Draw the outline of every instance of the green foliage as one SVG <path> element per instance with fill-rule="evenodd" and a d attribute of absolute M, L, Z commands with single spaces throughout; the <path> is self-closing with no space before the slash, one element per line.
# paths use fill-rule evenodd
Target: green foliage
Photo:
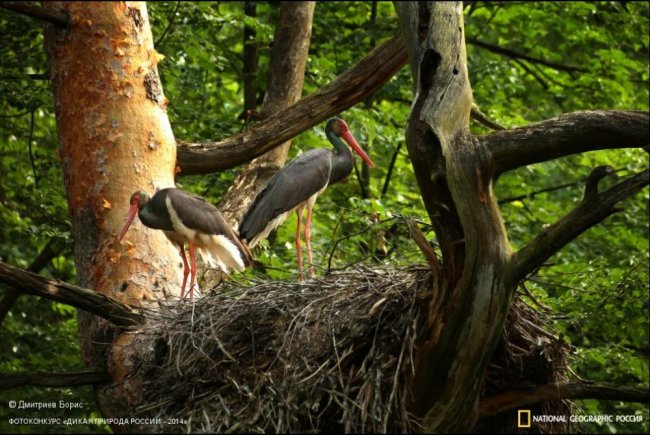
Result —
<path fill-rule="evenodd" d="M 579 70 L 570 71 L 499 54 L 468 42 L 468 70 L 475 100 L 483 112 L 506 127 L 523 125 L 579 109 L 648 109 L 648 2 L 475 2 L 466 9 L 466 37 Z M 536 299 L 551 308 L 554 327 L 576 350 L 572 356 L 572 369 L 583 378 L 629 385 L 648 385 L 648 190 L 622 203 L 623 210 L 591 229 L 560 252 L 526 284 Z M 70 229 L 56 147 L 56 126 L 49 82 L 35 77 L 47 71 L 40 24 L 0 8 L 0 137 L 0 260 L 26 268 L 51 238 L 62 241 L 63 252 L 41 273 L 74 282 Z M 406 67 L 368 100 L 342 113 L 358 141 L 367 148 L 377 167 L 369 171 L 369 191 L 364 197 L 356 170 L 347 182 L 330 186 L 316 204 L 312 235 L 317 274 L 362 262 L 367 265 L 404 265 L 422 261 L 421 254 L 409 236 L 403 217 L 416 218 L 429 240 L 435 241 L 403 141 L 412 95 L 410 72 Z M 178 140 L 216 140 L 239 132 L 243 127 L 243 23 L 256 29 L 260 63 L 255 78 L 260 100 L 266 87 L 271 43 L 280 8 L 275 2 L 257 2 L 257 18 L 245 17 L 242 2 L 150 2 L 148 8 L 157 49 L 166 58 L 158 65 L 174 131 Z M 584 179 L 595 166 L 607 164 L 617 168 L 617 174 L 602 181 L 604 187 L 648 167 L 648 155 L 639 149 L 593 152 L 522 168 L 502 176 L 494 187 L 513 248 L 521 248 L 543 228 L 571 210 L 581 200 Z M 377 17 L 371 21 L 371 2 L 319 2 L 316 8 L 303 95 L 308 95 L 338 76 L 377 45 L 400 31 L 391 2 L 377 2 Z M 0 373 L 81 370 L 74 311 L 65 306 L 22 296 L 0 328 Z M 274 240 L 263 242 L 255 256 L 267 266 L 267 272 L 251 271 L 234 279 L 262 277 L 294 279 L 297 274 L 294 244 L 296 220 L 292 215 L 278 230 Z M 44 401 L 77 400 L 89 406 L 65 413 L 69 416 L 91 416 L 94 411 L 91 389 L 29 389 L 0 392 L 0 403 L 15 400 Z M 635 404 L 585 400 L 582 412 L 593 414 L 643 414 L 645 424 L 584 425 L 589 431 L 648 431 L 648 407 Z M 240 169 L 235 168 L 224 173 L 179 178 L 179 185 L 217 203 Z M 288 158 L 315 147 L 328 147 L 323 124 L 296 137 Z M 0 431 L 58 431 L 54 428 L 8 426 L 0 406 Z M 487 128 L 472 121 L 472 130 L 479 135 L 489 132 Z M 69 431 L 101 431 L 107 428 L 70 427 Z M 393 157 L 395 161 L 386 192 L 382 193 Z M 45 417 L 42 411 L 19 416 Z M 29 159 L 30 136 L 35 167 Z M 508 200 L 544 190 L 522 199 Z"/>

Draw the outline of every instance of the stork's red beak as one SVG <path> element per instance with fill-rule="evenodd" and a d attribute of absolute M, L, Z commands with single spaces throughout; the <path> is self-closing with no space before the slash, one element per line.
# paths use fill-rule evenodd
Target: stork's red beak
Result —
<path fill-rule="evenodd" d="M 122 227 L 120 231 L 119 237 L 118 241 L 119 240 L 120 242 L 125 235 L 134 219 L 138 212 L 139 206 L 138 202 L 133 202 L 130 206 L 126 221 L 124 225 Z"/>
<path fill-rule="evenodd" d="M 350 132 L 347 130 L 342 132 L 341 136 L 350 146 L 362 159 L 369 167 L 374 168 L 375 166 L 370 158 L 362 149 Z"/>

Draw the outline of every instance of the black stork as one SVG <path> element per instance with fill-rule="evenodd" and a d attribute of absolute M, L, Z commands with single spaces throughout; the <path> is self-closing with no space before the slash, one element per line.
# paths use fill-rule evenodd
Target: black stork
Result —
<path fill-rule="evenodd" d="M 289 163 L 272 177 L 256 196 L 244 216 L 239 226 L 240 237 L 252 248 L 260 241 L 266 238 L 270 232 L 276 228 L 295 210 L 297 217 L 296 245 L 299 273 L 302 280 L 302 252 L 300 230 L 303 211 L 307 210 L 304 231 L 310 265 L 310 276 L 314 275 L 313 263 L 310 239 L 310 227 L 313 207 L 318 196 L 325 190 L 328 185 L 344 179 L 350 174 L 354 165 L 354 157 L 350 150 L 341 139 L 345 140 L 349 145 L 363 160 L 369 167 L 374 167 L 374 163 L 361 148 L 350 132 L 347 123 L 341 119 L 333 118 L 328 121 L 325 131 L 327 137 L 337 152 L 322 148 L 313 149 L 304 153 Z"/>
<path fill-rule="evenodd" d="M 159 191 L 150 198 L 148 194 L 142 191 L 133 192 L 130 199 L 130 207 L 126 221 L 120 231 L 119 241 L 124 237 L 137 213 L 142 223 L 150 228 L 163 230 L 168 239 L 179 246 L 184 266 L 184 275 L 180 299 L 185 297 L 185 286 L 191 268 L 189 295 L 192 300 L 196 269 L 195 247 L 207 260 L 213 260 L 227 274 L 229 267 L 239 272 L 251 264 L 252 257 L 248 248 L 238 237 L 225 220 L 217 208 L 200 197 L 177 188 L 167 188 Z M 189 243 L 190 263 L 188 267 L 184 246 Z"/>

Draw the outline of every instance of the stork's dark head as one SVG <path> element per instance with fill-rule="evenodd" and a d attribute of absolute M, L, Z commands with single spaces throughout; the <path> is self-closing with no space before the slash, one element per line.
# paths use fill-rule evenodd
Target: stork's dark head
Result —
<path fill-rule="evenodd" d="M 128 230 L 131 224 L 139 210 L 143 208 L 150 200 L 150 196 L 146 193 L 142 191 L 135 191 L 131 196 L 129 201 L 130 203 L 130 207 L 128 212 L 127 219 L 120 231 L 119 238 L 120 242 Z"/>
<path fill-rule="evenodd" d="M 371 168 L 375 166 L 369 156 L 365 153 L 352 135 L 346 122 L 339 118 L 333 118 L 328 121 L 325 132 L 330 131 L 336 136 L 345 140 L 349 145 L 361 158 Z"/>

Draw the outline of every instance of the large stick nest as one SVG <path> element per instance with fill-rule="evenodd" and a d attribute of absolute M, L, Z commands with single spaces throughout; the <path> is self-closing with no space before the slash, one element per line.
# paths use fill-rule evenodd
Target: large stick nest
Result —
<path fill-rule="evenodd" d="M 220 288 L 219 294 L 203 297 L 194 304 L 173 304 L 165 307 L 150 322 L 134 343 L 146 353 L 136 375 L 143 379 L 140 414 L 149 418 L 162 418 L 163 425 L 138 428 L 143 431 L 176 432 L 418 432 L 418 423 L 406 408 L 410 393 L 409 381 L 414 369 L 419 330 L 432 286 L 431 272 L 425 267 L 379 270 L 359 267 L 355 270 L 338 272 L 302 283 L 272 281 L 246 286 L 231 282 Z M 552 336 L 541 329 L 541 319 L 531 308 L 517 301 L 513 306 L 502 342 L 493 359 L 484 388 L 484 394 L 495 394 L 532 378 L 541 383 L 560 380 L 563 376 L 564 358 L 561 347 L 553 347 L 552 362 L 548 347 Z M 509 417 L 482 420 L 479 426 L 488 431 L 512 429 Z M 184 418 L 184 424 L 166 424 L 170 419 Z M 547 427 L 549 431 L 563 428 Z"/>

